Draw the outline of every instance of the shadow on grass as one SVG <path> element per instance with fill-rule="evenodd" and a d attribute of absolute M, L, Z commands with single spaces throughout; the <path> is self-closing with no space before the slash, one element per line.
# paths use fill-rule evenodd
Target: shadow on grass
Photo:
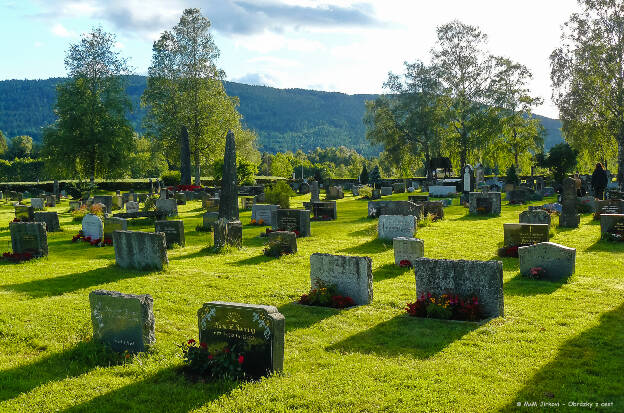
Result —
<path fill-rule="evenodd" d="M 0 286 L 3 289 L 27 294 L 34 298 L 39 297 L 60 295 L 71 292 L 95 286 L 115 282 L 124 279 L 128 279 L 148 275 L 154 271 L 146 271 L 123 269 L 113 264 L 108 266 L 87 271 L 80 273 L 69 274 L 52 278 L 48 278 L 16 284 L 9 284 Z"/>
<path fill-rule="evenodd" d="M 624 303 L 615 309 L 601 315 L 599 324 L 570 339 L 559 348 L 558 356 L 542 367 L 516 396 L 504 411 L 527 411 L 531 409 L 517 407 L 519 403 L 535 401 L 546 401 L 568 406 L 568 401 L 614 402 L 607 410 L 621 411 L 624 404 L 621 375 L 624 368 L 624 346 L 621 345 L 624 340 Z"/>
<path fill-rule="evenodd" d="M 501 257 L 497 255 L 494 255 L 488 260 L 493 261 L 501 261 L 503 264 L 503 270 L 506 271 L 519 271 L 519 258 L 507 257 Z M 498 248 L 502 248 L 502 243 L 500 247 Z"/>
<path fill-rule="evenodd" d="M 87 402 L 62 410 L 67 413 L 86 412 L 154 412 L 158 411 L 175 412 L 186 412 L 197 409 L 205 404 L 215 400 L 240 386 L 237 382 L 222 381 L 211 383 L 193 383 L 187 380 L 180 368 L 171 367 L 159 371 L 150 377 L 96 397 Z"/>
<path fill-rule="evenodd" d="M 598 238 L 596 242 L 587 248 L 586 247 L 585 251 L 590 252 L 611 252 L 615 253 L 620 252 L 624 252 L 624 242 L 609 241 Z"/>
<path fill-rule="evenodd" d="M 72 377 L 77 377 L 99 366 L 105 366 L 117 364 L 120 357 L 103 346 L 93 342 L 80 342 L 75 346 L 59 353 L 52 354 L 30 364 L 0 371 L 0 402 L 12 399 L 23 393 L 27 393 L 39 386 L 49 382 L 62 380 Z"/>
<path fill-rule="evenodd" d="M 261 255 L 253 256 L 233 263 L 233 265 L 240 266 L 257 265 L 261 264 L 275 260 L 278 260 L 279 258 L 268 257 L 263 254 Z"/>
<path fill-rule="evenodd" d="M 411 271 L 411 268 L 407 267 L 400 267 L 392 263 L 386 264 L 380 267 L 373 271 L 373 281 L 381 281 L 392 278 L 402 275 Z"/>
<path fill-rule="evenodd" d="M 185 255 L 181 255 L 174 257 L 170 257 L 169 259 L 170 261 L 174 260 L 178 260 L 189 259 L 208 256 L 209 255 L 214 255 L 218 253 L 214 252 L 214 251 L 212 246 L 207 246 L 199 250 Z"/>
<path fill-rule="evenodd" d="M 518 296 L 531 296 L 552 294 L 567 282 L 567 278 L 556 281 L 538 280 L 533 280 L 518 274 L 518 275 L 504 283 L 503 288 L 505 295 Z"/>
<path fill-rule="evenodd" d="M 420 359 L 426 359 L 434 355 L 455 341 L 460 339 L 466 334 L 480 327 L 475 323 L 460 323 L 412 317 L 402 314 L 362 332 L 356 334 L 342 341 L 327 347 L 326 350 L 330 350 L 342 352 L 353 352 L 386 356 L 410 355 Z"/>
<path fill-rule="evenodd" d="M 354 231 L 348 233 L 348 235 L 360 237 L 363 236 L 371 236 L 376 235 L 377 231 L 377 223 L 373 224 L 375 225 L 371 225 L 362 229 Z M 367 218 L 365 218 L 366 221 L 370 220 Z"/>
<path fill-rule="evenodd" d="M 379 253 L 384 252 L 392 248 L 392 243 L 387 243 L 379 239 L 374 239 L 361 244 L 356 246 L 345 248 L 338 251 L 340 252 L 356 254 Z"/>
<path fill-rule="evenodd" d="M 284 315 L 288 321 L 286 324 L 286 332 L 290 332 L 299 329 L 305 329 L 325 319 L 333 316 L 339 314 L 340 310 L 325 307 L 315 306 L 306 306 L 294 303 L 288 303 L 278 307 L 279 312 Z"/>
<path fill-rule="evenodd" d="M 500 218 L 500 215 L 486 214 L 471 214 L 467 213 L 467 214 L 458 218 L 450 219 L 453 221 L 478 221 L 491 219 Z"/>

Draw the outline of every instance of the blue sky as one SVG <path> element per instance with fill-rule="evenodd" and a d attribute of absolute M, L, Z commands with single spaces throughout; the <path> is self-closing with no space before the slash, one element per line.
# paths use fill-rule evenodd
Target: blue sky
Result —
<path fill-rule="evenodd" d="M 435 28 L 454 19 L 478 26 L 489 36 L 489 48 L 493 54 L 504 55 L 529 67 L 534 74 L 533 93 L 543 98 L 546 103 L 535 112 L 557 118 L 557 111 L 551 102 L 549 55 L 559 42 L 561 26 L 576 8 L 576 0 L 537 1 L 453 0 L 424 1 L 420 0 L 349 1 L 285 0 L 109 0 L 0 0 L 1 35 L 0 52 L 0 79 L 38 79 L 66 75 L 63 60 L 69 44 L 77 42 L 81 34 L 98 25 L 117 35 L 119 49 L 139 74 L 145 74 L 150 63 L 152 42 L 165 30 L 176 24 L 184 7 L 198 7 L 212 22 L 215 41 L 222 53 L 218 65 L 225 70 L 228 80 L 286 88 L 294 87 L 350 93 L 379 93 L 389 71 L 401 72 L 404 61 L 427 60 L 435 39 Z"/>

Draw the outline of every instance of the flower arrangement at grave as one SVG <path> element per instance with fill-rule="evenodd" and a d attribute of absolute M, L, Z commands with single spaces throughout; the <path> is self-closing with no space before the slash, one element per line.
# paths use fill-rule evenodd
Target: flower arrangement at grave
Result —
<path fill-rule="evenodd" d="M 262 219 L 256 220 L 251 218 L 250 225 L 254 225 L 263 226 L 265 225 L 265 221 Z"/>
<path fill-rule="evenodd" d="M 408 260 L 404 259 L 399 262 L 399 266 L 402 268 L 412 268 L 412 263 Z"/>
<path fill-rule="evenodd" d="M 267 244 L 263 251 L 263 255 L 270 257 L 278 258 L 284 255 L 294 254 L 294 252 L 288 244 L 284 243 L 279 240 L 273 240 Z"/>
<path fill-rule="evenodd" d="M 591 213 L 593 210 L 591 203 L 592 201 L 588 199 L 583 199 L 577 206 L 577 211 L 580 213 Z"/>
<path fill-rule="evenodd" d="M 540 267 L 535 267 L 531 268 L 526 276 L 531 279 L 540 280 L 545 278 L 547 274 L 546 270 L 544 268 Z"/>
<path fill-rule="evenodd" d="M 27 252 L 20 253 L 4 252 L 2 255 L 2 259 L 11 262 L 17 263 L 30 260 L 34 258 L 34 254 Z"/>
<path fill-rule="evenodd" d="M 15 223 L 24 222 L 31 222 L 27 219 L 22 219 L 15 217 L 11 222 Z"/>
<path fill-rule="evenodd" d="M 198 185 L 178 185 L 174 187 L 173 186 L 166 188 L 170 191 L 192 191 L 199 190 L 203 189 L 203 187 Z"/>
<path fill-rule="evenodd" d="M 225 347 L 220 350 L 209 349 L 207 345 L 203 342 L 198 344 L 195 339 L 191 339 L 181 345 L 183 355 L 184 369 L 189 375 L 206 380 L 212 381 L 224 379 L 231 380 L 240 380 L 244 378 L 243 366 L 245 362 L 245 354 L 235 346 L 230 347 Z"/>
<path fill-rule="evenodd" d="M 619 242 L 623 242 L 624 240 L 624 230 L 620 230 L 614 229 L 602 234 L 601 239 L 608 241 Z"/>
<path fill-rule="evenodd" d="M 86 242 L 93 246 L 112 246 L 113 244 L 112 239 L 102 241 L 102 239 L 93 239 L 89 236 L 85 237 L 83 232 L 84 231 L 80 230 L 77 235 L 73 236 L 72 239 L 72 243 L 78 242 L 79 241 Z"/>
<path fill-rule="evenodd" d="M 423 293 L 415 302 L 407 304 L 405 309 L 408 315 L 416 317 L 466 321 L 476 321 L 482 319 L 482 309 L 476 294 L 469 297 L 463 297 L 456 294 L 445 294 L 438 296 L 433 295 L 430 293 Z"/>
<path fill-rule="evenodd" d="M 275 230 L 273 230 L 270 228 L 266 228 L 265 232 L 265 236 L 268 236 L 269 233 L 277 231 L 287 231 L 295 233 L 296 237 L 299 238 L 300 236 L 300 232 L 297 230 L 290 230 L 283 228 Z"/>
<path fill-rule="evenodd" d="M 335 285 L 331 284 L 327 285 L 319 285 L 319 287 L 311 290 L 308 294 L 304 294 L 299 298 L 299 303 L 304 305 L 328 307 L 341 309 L 354 306 L 355 305 L 354 300 L 350 297 L 342 295 L 338 293 Z"/>
<path fill-rule="evenodd" d="M 516 245 L 517 246 L 511 246 L 507 247 L 499 248 L 498 252 L 498 256 L 501 257 L 519 258 L 518 252 L 518 250 L 520 246 Z"/>
<path fill-rule="evenodd" d="M 73 211 L 72 214 L 73 221 L 81 221 L 86 215 L 90 213 L 96 215 L 101 218 L 104 216 L 103 210 L 101 204 L 94 204 L 89 207 L 86 205 L 82 205 L 80 208 Z"/>

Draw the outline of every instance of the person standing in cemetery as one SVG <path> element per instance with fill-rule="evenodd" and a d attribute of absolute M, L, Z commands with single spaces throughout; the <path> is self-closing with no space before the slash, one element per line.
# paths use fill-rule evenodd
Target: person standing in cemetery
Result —
<path fill-rule="evenodd" d="M 607 186 L 607 175 L 601 163 L 597 163 L 594 172 L 592 173 L 592 177 L 591 182 L 595 197 L 599 199 L 604 199 L 604 192 Z"/>

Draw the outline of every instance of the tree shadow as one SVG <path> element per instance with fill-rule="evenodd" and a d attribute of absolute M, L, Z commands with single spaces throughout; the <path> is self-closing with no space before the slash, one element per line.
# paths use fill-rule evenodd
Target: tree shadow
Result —
<path fill-rule="evenodd" d="M 362 244 L 352 247 L 345 248 L 337 252 L 351 253 L 356 254 L 367 254 L 384 252 L 392 248 L 392 243 L 387 243 L 380 239 L 373 239 Z"/>
<path fill-rule="evenodd" d="M 488 260 L 493 261 L 501 261 L 503 264 L 503 271 L 519 271 L 519 258 L 509 257 L 501 257 L 497 255 L 494 255 Z M 500 244 L 500 248 L 502 248 L 502 244 Z"/>
<path fill-rule="evenodd" d="M 622 389 L 621 373 L 624 369 L 624 346 L 621 345 L 624 340 L 624 303 L 615 309 L 601 315 L 600 322 L 597 326 L 587 330 L 572 338 L 561 346 L 555 359 L 542 367 L 516 396 L 504 411 L 527 411 L 526 407 L 519 408 L 518 403 L 547 401 L 566 406 L 569 401 L 614 402 L 608 410 L 619 409 L 624 405 L 624 393 Z"/>
<path fill-rule="evenodd" d="M 365 228 L 359 230 L 353 231 L 348 233 L 348 235 L 355 236 L 371 236 L 376 234 L 377 232 L 377 225 L 375 224 L 376 225 L 371 225 Z M 365 220 L 369 220 L 367 217 Z"/>
<path fill-rule="evenodd" d="M 434 355 L 455 341 L 460 339 L 466 334 L 479 327 L 479 323 L 455 322 L 412 317 L 401 314 L 387 321 L 378 324 L 374 327 L 351 336 L 342 341 L 327 347 L 326 350 L 332 350 L 342 352 L 354 352 L 384 356 L 410 355 L 420 359 L 426 359 Z"/>
<path fill-rule="evenodd" d="M 234 263 L 232 265 L 239 266 L 258 265 L 279 259 L 280 258 L 269 257 L 262 254 L 263 255 L 254 256 L 247 258 L 244 259 Z"/>
<path fill-rule="evenodd" d="M 204 257 L 208 255 L 212 255 L 216 254 L 213 250 L 212 246 L 206 246 L 197 251 L 183 255 L 176 256 L 174 257 L 170 257 L 169 260 L 172 261 L 186 259 L 198 258 L 199 257 Z"/>
<path fill-rule="evenodd" d="M 596 242 L 584 250 L 587 252 L 611 252 L 613 253 L 624 252 L 624 242 L 619 242 L 603 240 L 599 237 Z"/>
<path fill-rule="evenodd" d="M 373 271 L 373 281 L 381 281 L 399 276 L 411 271 L 411 268 L 407 267 L 401 267 L 393 263 L 389 263 L 379 267 Z"/>
<path fill-rule="evenodd" d="M 27 294 L 34 298 L 40 297 L 60 295 L 95 286 L 115 282 L 120 280 L 133 278 L 143 276 L 151 273 L 154 271 L 149 271 L 122 269 L 113 264 L 108 266 L 87 271 L 80 273 L 69 274 L 52 278 L 40 279 L 17 284 L 11 284 L 0 286 L 3 289 Z"/>
<path fill-rule="evenodd" d="M 62 380 L 72 377 L 77 377 L 99 366 L 105 367 L 119 362 L 119 356 L 96 342 L 91 341 L 87 342 L 80 342 L 73 347 L 58 353 L 54 353 L 30 364 L 0 371 L 0 402 L 9 400 L 49 382 Z"/>
<path fill-rule="evenodd" d="M 325 319 L 333 316 L 339 314 L 341 310 L 327 307 L 313 306 L 307 306 L 292 302 L 282 305 L 278 307 L 279 312 L 285 316 L 286 322 L 285 326 L 287 332 L 293 331 L 299 329 L 305 329 Z"/>
<path fill-rule="evenodd" d="M 451 221 L 478 221 L 491 219 L 500 218 L 500 215 L 486 214 L 473 214 L 467 213 L 467 214 L 458 218 L 451 219 Z"/>
<path fill-rule="evenodd" d="M 241 385 L 241 383 L 228 381 L 221 381 L 209 383 L 192 383 L 183 374 L 181 368 L 171 367 L 159 371 L 155 374 L 147 378 L 94 398 L 88 401 L 64 410 L 65 413 L 88 412 L 142 412 L 151 413 L 156 411 L 177 412 L 186 412 L 194 410 L 229 393 Z"/>
<path fill-rule="evenodd" d="M 568 278 L 555 281 L 543 280 L 536 280 L 525 277 L 520 274 L 504 283 L 503 290 L 505 295 L 516 296 L 531 296 L 552 294 L 566 283 L 567 283 Z"/>

